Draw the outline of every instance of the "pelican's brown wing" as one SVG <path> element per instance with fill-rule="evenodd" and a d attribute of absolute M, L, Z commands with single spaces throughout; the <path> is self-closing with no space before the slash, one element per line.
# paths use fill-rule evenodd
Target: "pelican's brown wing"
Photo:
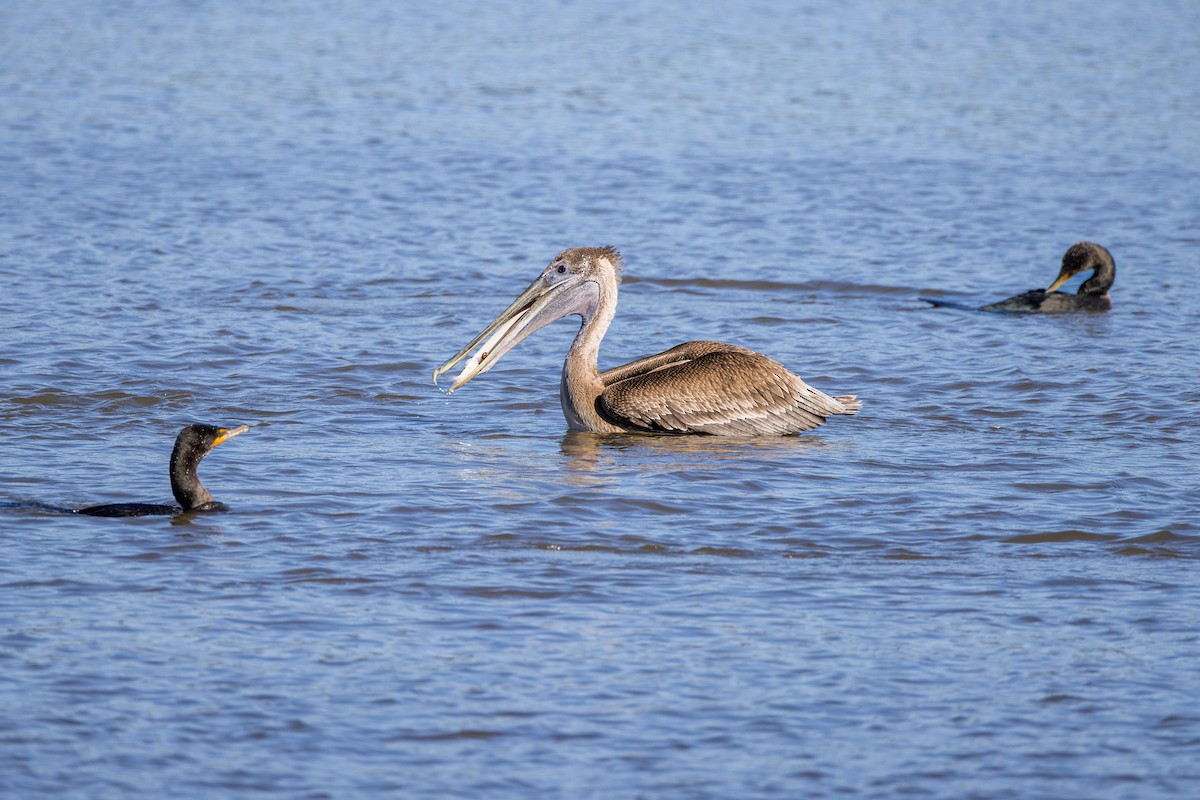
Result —
<path fill-rule="evenodd" d="M 673 366 L 677 366 L 705 355 L 716 353 L 740 353 L 748 355 L 757 355 L 753 350 L 721 342 L 706 340 L 696 340 L 683 343 L 657 354 L 640 358 L 621 366 L 601 372 L 601 381 L 606 386 L 651 372 Z"/>
<path fill-rule="evenodd" d="M 852 397 L 832 398 L 811 387 L 774 360 L 744 348 L 712 342 L 690 342 L 663 353 L 608 371 L 601 377 L 607 385 L 597 404 L 618 425 L 649 431 L 727 435 L 782 435 L 815 429 L 830 415 L 855 413 L 861 404 Z"/>

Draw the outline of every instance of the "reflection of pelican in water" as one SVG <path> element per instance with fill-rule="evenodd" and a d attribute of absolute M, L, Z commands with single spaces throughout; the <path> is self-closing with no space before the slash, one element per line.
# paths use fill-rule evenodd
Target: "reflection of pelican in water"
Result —
<path fill-rule="evenodd" d="M 450 393 L 491 368 L 514 346 L 540 328 L 567 315 L 579 314 L 583 321 L 567 355 L 561 381 L 561 403 L 570 429 L 600 433 L 648 432 L 732 435 L 784 435 L 814 429 L 834 414 L 855 414 L 862 405 L 854 396 L 831 397 L 811 387 L 774 360 L 745 348 L 711 341 L 693 341 L 601 373 L 597 365 L 599 344 L 615 314 L 622 261 L 615 248 L 571 248 L 559 254 L 525 292 L 459 353 L 434 371 L 435 380 L 478 347 L 450 387 Z"/>
<path fill-rule="evenodd" d="M 607 475 L 614 469 L 634 467 L 641 476 L 656 473 L 707 472 L 740 467 L 748 463 L 761 466 L 788 459 L 794 461 L 837 451 L 837 446 L 820 437 L 741 438 L 701 436 L 646 436 L 637 434 L 596 436 L 583 432 L 569 431 L 564 433 L 560 446 L 560 453 L 568 459 L 567 481 L 571 483 L 590 483 L 596 474 Z"/>
<path fill-rule="evenodd" d="M 1108 292 L 1115 280 L 1115 261 L 1106 248 L 1092 242 L 1079 242 L 1070 247 L 1063 256 L 1060 272 L 1052 284 L 1045 290 L 1035 289 L 979 308 L 978 310 L 1025 313 L 1058 313 L 1072 311 L 1107 311 L 1113 306 Z M 1055 291 L 1073 276 L 1088 270 L 1093 270 L 1093 275 L 1081 284 L 1076 294 Z M 953 302 L 922 297 L 921 299 L 934 305 L 972 310 L 977 308 Z"/>

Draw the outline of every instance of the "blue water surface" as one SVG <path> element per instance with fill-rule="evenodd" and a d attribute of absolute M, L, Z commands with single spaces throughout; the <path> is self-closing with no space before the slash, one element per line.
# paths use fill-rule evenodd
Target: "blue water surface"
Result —
<path fill-rule="evenodd" d="M 1198 296 L 1194 288 L 1200 209 L 1200 8 L 1178 3 L 931 4 L 515 3 L 62 2 L 0 7 L 0 425 L 0 795 L 16 797 L 679 797 L 1180 798 L 1200 793 L 1200 608 Z M 430 372 L 488 324 L 563 247 L 610 244 L 626 259 L 619 311 L 600 353 L 603 368 L 697 337 L 729 341 L 771 354 L 826 393 L 859 395 L 864 410 L 801 436 L 762 440 L 569 434 L 556 392 L 574 321 L 548 326 L 451 398 L 433 385 Z M 1111 313 L 1021 317 L 929 308 L 922 295 L 975 306 L 1051 282 L 1068 245 L 1083 239 L 1108 246 L 1118 265 Z M 232 510 L 219 515 L 100 520 L 62 512 L 95 502 L 170 501 L 165 465 L 175 433 L 190 420 L 254 426 L 204 460 L 201 479 Z"/>

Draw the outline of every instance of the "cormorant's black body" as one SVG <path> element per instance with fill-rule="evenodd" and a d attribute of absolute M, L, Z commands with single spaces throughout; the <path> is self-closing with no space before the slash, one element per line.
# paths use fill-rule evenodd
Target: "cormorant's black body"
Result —
<path fill-rule="evenodd" d="M 160 515 L 172 515 L 180 513 L 184 510 L 180 506 L 143 503 L 114 503 L 82 508 L 75 512 L 79 514 L 104 517 L 122 517 Z"/>

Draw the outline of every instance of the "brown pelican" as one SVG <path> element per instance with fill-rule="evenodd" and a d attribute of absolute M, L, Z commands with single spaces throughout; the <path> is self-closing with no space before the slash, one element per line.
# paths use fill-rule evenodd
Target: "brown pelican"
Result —
<path fill-rule="evenodd" d="M 1071 246 L 1063 256 L 1060 272 L 1052 284 L 1045 290 L 1035 289 L 979 308 L 978 310 L 1023 313 L 1057 313 L 1073 311 L 1107 311 L 1113 306 L 1108 292 L 1115 280 L 1115 262 L 1109 251 L 1102 246 L 1091 242 L 1080 242 Z M 1093 270 L 1093 275 L 1081 284 L 1076 294 L 1055 291 L 1073 276 L 1088 270 Z M 952 302 L 927 298 L 919 298 L 936 306 L 977 309 Z"/>
<path fill-rule="evenodd" d="M 577 313 L 583 321 L 564 362 L 560 390 L 563 411 L 570 430 L 604 433 L 639 432 L 733 435 L 785 435 L 814 429 L 834 414 L 855 414 L 862 405 L 854 396 L 830 397 L 813 388 L 772 359 L 745 348 L 712 341 L 693 341 L 601 373 L 597 367 L 599 345 L 615 315 L 622 263 L 620 254 L 612 247 L 569 248 L 554 258 L 538 278 L 500 315 L 456 355 L 433 371 L 434 381 L 475 350 L 450 387 L 451 393 L 478 375 L 490 370 L 509 350 L 533 332 L 562 317 Z"/>

